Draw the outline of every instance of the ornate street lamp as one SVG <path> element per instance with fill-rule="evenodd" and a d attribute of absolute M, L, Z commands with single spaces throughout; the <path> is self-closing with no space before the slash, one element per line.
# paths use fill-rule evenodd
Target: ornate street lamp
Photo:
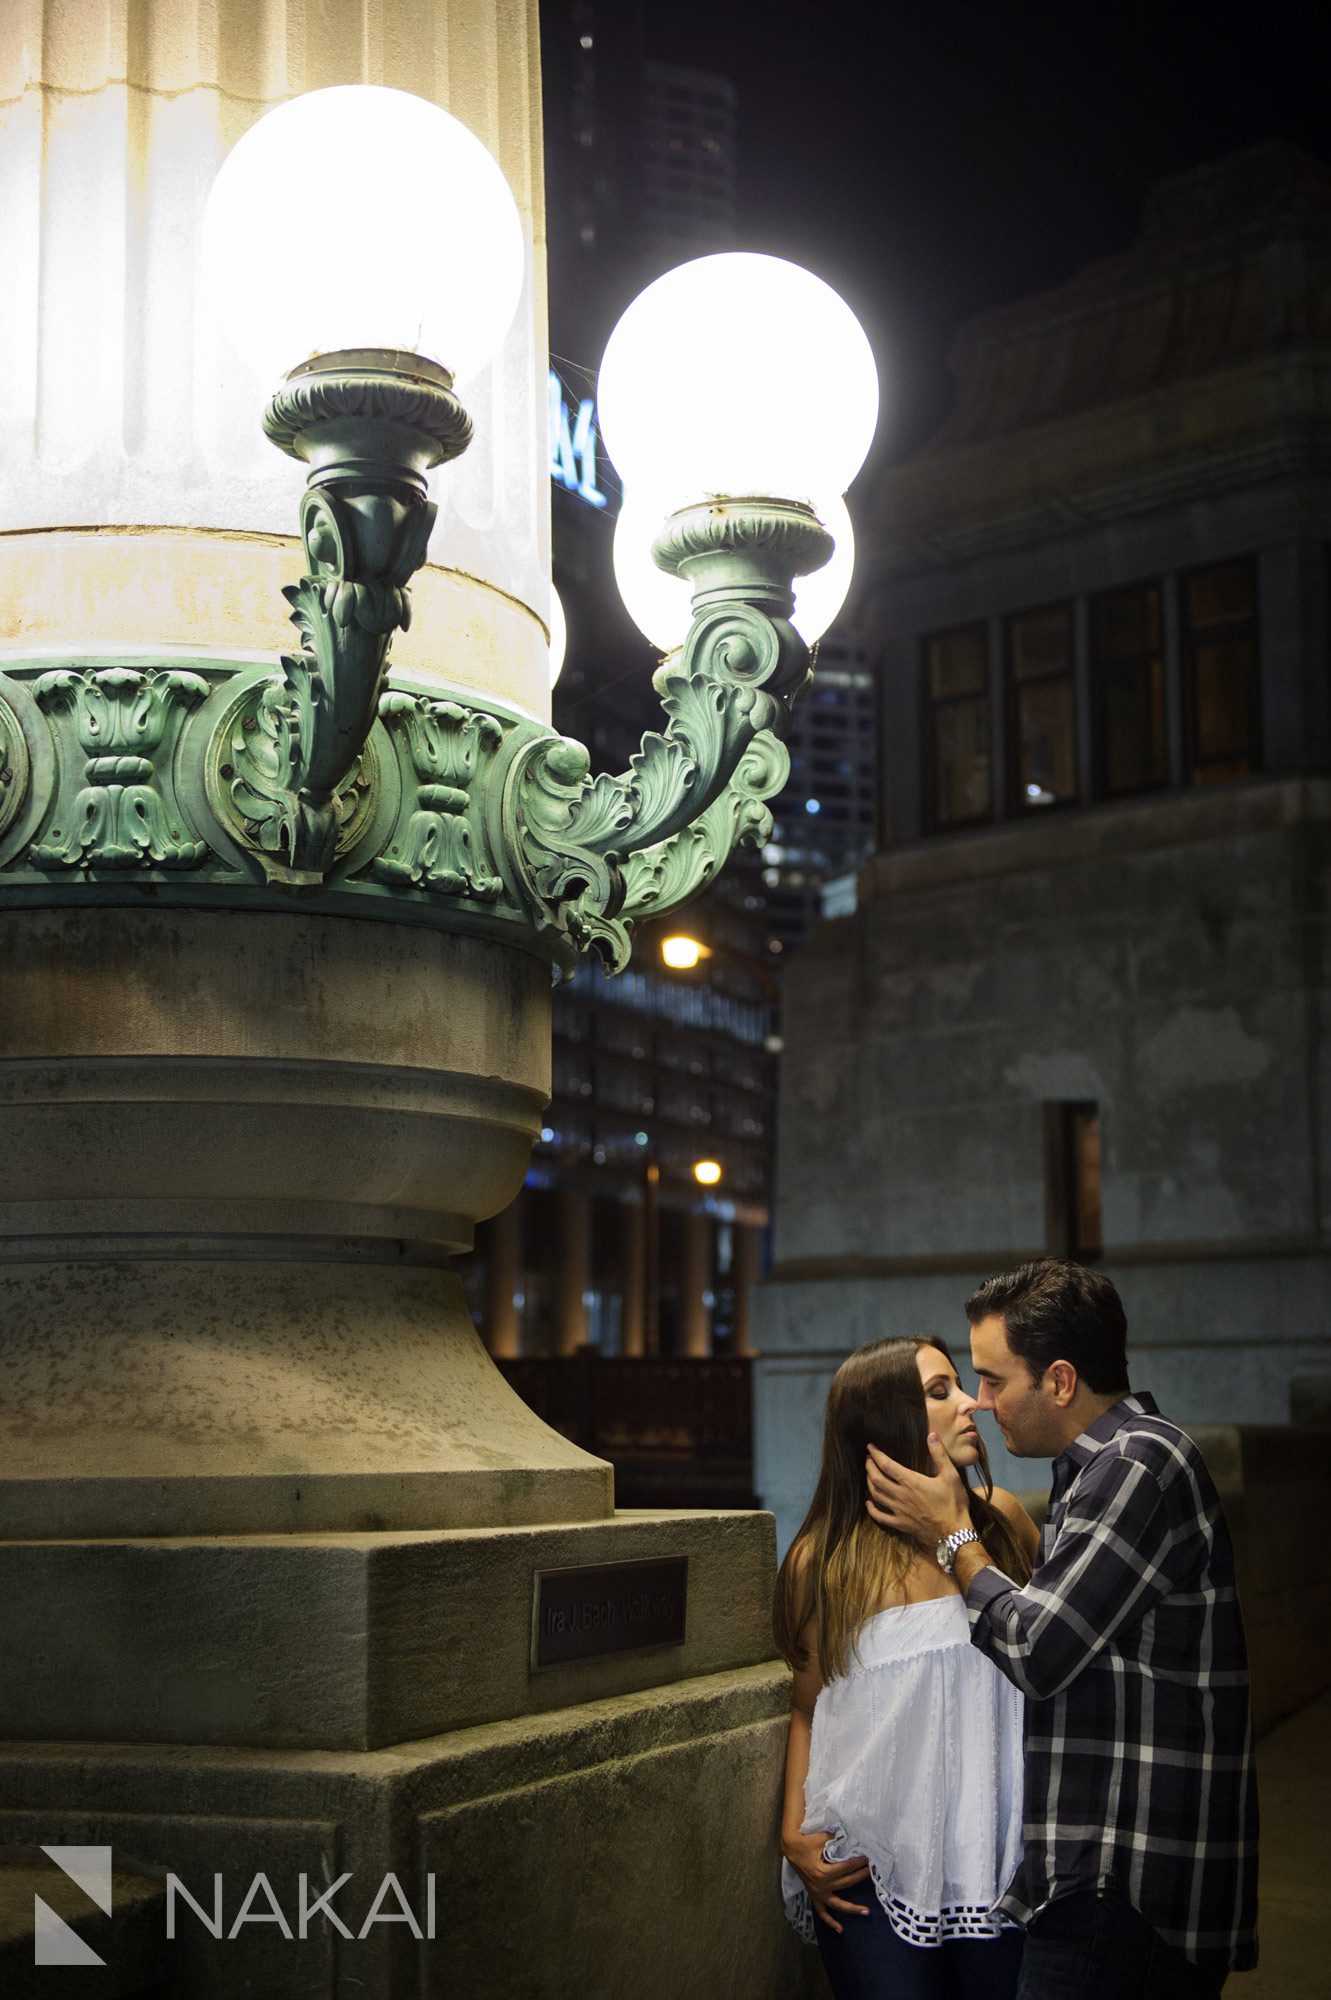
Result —
<path fill-rule="evenodd" d="M 189 1884 L 167 1979 L 173 1993 L 465 1991 L 632 1981 L 633 1944 L 578 1932 L 582 1888 L 624 1859 L 641 1875 L 674 1807 L 751 1859 L 745 1908 L 767 1906 L 759 1839 L 788 1686 L 765 1638 L 772 1530 L 762 1515 L 615 1511 L 611 1467 L 547 1428 L 508 1386 L 478 1340 L 454 1261 L 521 1187 L 551 1088 L 551 984 L 591 950 L 622 966 L 638 917 L 675 905 L 759 827 L 785 768 L 781 734 L 810 664 L 790 589 L 831 547 L 813 498 L 841 492 L 852 468 L 822 462 L 825 389 L 794 312 L 722 305 L 706 333 L 737 404 L 775 331 L 779 390 L 762 421 L 819 446 L 809 467 L 710 459 L 711 416 L 686 462 L 669 463 L 681 399 L 709 393 L 681 338 L 670 376 L 636 374 L 669 485 L 655 496 L 620 392 L 614 442 L 688 615 L 658 679 L 666 718 L 620 775 L 591 776 L 586 749 L 551 730 L 539 132 L 536 0 L 382 0 L 372 14 L 212 1 L 197 35 L 174 0 L 139 0 L 127 44 L 96 0 L 61 0 L 62 34 L 1 33 L 19 94 L 0 114 L 0 159 L 14 197 L 0 545 L 0 1549 L 5 1605 L 5 1839 L 67 1857 L 114 1847 L 117 1909 L 92 1939 L 135 1982 L 149 1905 L 122 1902 L 123 1869 Z M 402 92 L 339 87 L 253 113 L 309 78 L 405 68 L 482 120 L 523 203 L 457 119 Z M 302 1943 L 251 1904 L 300 1882 L 343 1897 Z M 722 1949 L 743 1870 L 702 1900 L 684 1985 Z M 588 1872 L 607 1760 L 645 1784 Z M 519 1924 L 477 1913 L 507 1867 L 547 1887 Z M 782 1985 L 779 1913 L 751 1955 Z M 246 125 L 218 179 L 197 258 L 207 170 Z M 650 1692 L 670 1681 L 668 1759 Z"/>
<path fill-rule="evenodd" d="M 843 493 L 873 436 L 877 394 L 871 354 L 851 313 L 816 277 L 771 257 L 709 257 L 666 275 L 634 301 L 609 342 L 600 387 L 606 443 L 652 530 L 653 561 L 686 603 L 677 646 L 654 677 L 666 718 L 619 774 L 590 775 L 588 751 L 514 703 L 480 697 L 466 657 L 398 673 L 390 655 L 436 520 L 427 475 L 465 452 L 473 432 L 464 396 L 503 337 L 523 283 L 522 230 L 508 185 L 482 145 L 443 109 L 402 93 L 355 85 L 298 96 L 251 126 L 220 170 L 204 226 L 205 287 L 237 347 L 279 380 L 262 418 L 267 437 L 308 469 L 299 515 L 306 570 L 285 590 L 299 642 L 281 661 L 196 654 L 105 666 L 10 659 L 0 706 L 0 906 L 127 906 L 156 913 L 280 913 L 263 942 L 308 971 L 351 949 L 369 995 L 375 949 L 360 926 L 311 927 L 306 919 L 365 918 L 394 954 L 406 930 L 443 936 L 458 998 L 435 1026 L 424 958 L 360 1012 L 341 996 L 335 1053 L 292 1068 L 289 1041 L 234 1024 L 248 1001 L 239 964 L 233 998 L 207 1000 L 208 975 L 191 971 L 193 1007 L 218 1014 L 226 1058 L 176 1024 L 152 1032 L 192 1054 L 170 1074 L 194 1110 L 183 1180 L 169 1117 L 118 1104 L 104 1116 L 103 1153 L 68 1172 L 78 1228 L 151 1248 L 185 1231 L 173 1268 L 227 1269 L 244 1366 L 219 1359 L 215 1278 L 171 1290 L 161 1260 L 132 1281 L 108 1261 L 103 1319 L 79 1335 L 101 1384 L 73 1466 L 55 1440 L 40 1462 L 56 1483 L 8 1508 L 11 1521 L 69 1534 L 357 1524 L 424 1526 L 607 1511 L 604 1471 L 526 1419 L 479 1350 L 454 1280 L 425 1276 L 516 1192 L 541 1118 L 550 967 L 565 976 L 590 949 L 622 969 L 636 922 L 672 909 L 705 885 L 739 840 L 762 841 L 789 762 L 781 740 L 811 667 L 793 586 L 828 566 L 834 542 L 814 500 Z M 121 1393 L 122 1350 L 102 1334 L 166 1292 L 143 1326 L 187 1325 L 164 1364 L 149 1366 L 155 1336 L 137 1336 L 134 1368 L 191 1412 L 188 1421 Z M 354 1272 L 337 1264 L 344 1235 L 366 1246 Z M 441 1037 L 466 1041 L 477 1023 L 477 1053 L 444 1055 Z M 306 1367 L 320 1372 L 321 1416 L 304 1385 Z M 198 965 L 228 943 L 215 926 Z M 506 1465 L 541 1474 L 500 1486 Z"/>

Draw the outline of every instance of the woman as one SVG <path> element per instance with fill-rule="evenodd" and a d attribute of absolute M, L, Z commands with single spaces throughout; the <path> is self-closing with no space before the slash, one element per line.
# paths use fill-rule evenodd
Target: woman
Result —
<path fill-rule="evenodd" d="M 971 1644 L 964 1604 L 951 1575 L 901 1537 L 876 1525 L 865 1512 L 865 1459 L 869 1442 L 916 1471 L 932 1472 L 927 1435 L 935 1433 L 964 1478 L 978 1465 L 981 1485 L 970 1489 L 971 1519 L 992 1559 L 1019 1584 L 1029 1579 L 1038 1543 L 1038 1531 L 1015 1497 L 993 1487 L 974 1411 L 945 1346 L 938 1340 L 893 1339 L 862 1347 L 840 1367 L 828 1394 L 820 1475 L 811 1507 L 779 1573 L 774 1622 L 777 1644 L 795 1672 L 782 1827 L 783 1889 L 791 1922 L 818 1945 L 838 2000 L 1012 2000 L 1020 1970 L 1021 1934 L 987 1914 L 1017 1867 L 1021 1841 L 1021 1697 Z"/>

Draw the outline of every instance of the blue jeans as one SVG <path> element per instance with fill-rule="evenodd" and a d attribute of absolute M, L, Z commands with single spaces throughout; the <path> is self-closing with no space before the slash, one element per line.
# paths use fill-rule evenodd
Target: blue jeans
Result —
<path fill-rule="evenodd" d="M 814 1915 L 818 1947 L 836 2000 L 1015 2000 L 1022 1957 L 1022 1932 L 1008 1929 L 995 1939 L 957 1939 L 929 1948 L 904 1942 L 896 1933 L 867 1879 L 846 1894 L 869 1905 L 869 1917 L 846 1917 L 841 1935 Z"/>
<path fill-rule="evenodd" d="M 1226 1975 L 1202 1970 L 1161 1938 L 1152 1926 L 1119 1895 L 1082 1891 L 1060 1898 L 1040 1913 L 1028 1929 L 1017 2000 L 1218 2000 Z"/>

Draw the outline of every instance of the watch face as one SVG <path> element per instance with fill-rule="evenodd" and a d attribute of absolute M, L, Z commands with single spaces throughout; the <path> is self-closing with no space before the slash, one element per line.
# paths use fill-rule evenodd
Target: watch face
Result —
<path fill-rule="evenodd" d="M 948 1559 L 951 1553 L 948 1539 L 944 1537 L 936 1546 L 936 1560 L 938 1564 L 946 1569 L 948 1565 Z"/>

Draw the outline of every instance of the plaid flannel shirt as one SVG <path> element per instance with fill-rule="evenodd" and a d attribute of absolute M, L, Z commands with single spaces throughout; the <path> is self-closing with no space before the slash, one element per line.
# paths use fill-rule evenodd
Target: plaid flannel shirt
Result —
<path fill-rule="evenodd" d="M 1049 1510 L 1033 1578 L 1020 1590 L 994 1566 L 980 1570 L 966 1595 L 973 1641 L 1027 1697 L 1023 1862 L 997 1907 L 1024 1924 L 1058 1896 L 1114 1886 L 1167 1941 L 1209 1971 L 1255 1965 L 1257 1798 L 1252 1765 L 1246 1646 L 1235 1587 L 1231 1541 L 1214 1486 L 1197 1449 L 1145 1394 L 1130 1394 L 1088 1429 L 1054 1462 Z"/>

